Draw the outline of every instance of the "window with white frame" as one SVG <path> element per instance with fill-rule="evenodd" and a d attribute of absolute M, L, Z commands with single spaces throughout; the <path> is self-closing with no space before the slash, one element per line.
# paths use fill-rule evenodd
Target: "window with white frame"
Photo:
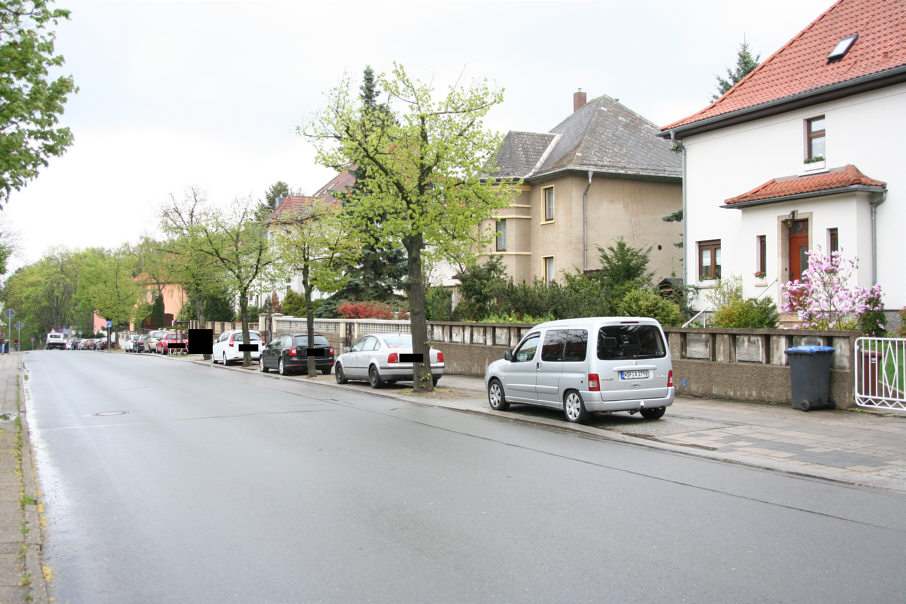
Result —
<path fill-rule="evenodd" d="M 496 230 L 497 234 L 496 239 L 496 251 L 502 252 L 507 250 L 507 221 L 505 219 L 496 221 Z"/>
<path fill-rule="evenodd" d="M 544 203 L 544 221 L 554 221 L 554 187 L 548 187 L 543 189 Z"/>
<path fill-rule="evenodd" d="M 554 257 L 550 256 L 543 258 L 544 266 L 544 282 L 548 284 L 552 283 L 555 279 L 554 266 Z"/>

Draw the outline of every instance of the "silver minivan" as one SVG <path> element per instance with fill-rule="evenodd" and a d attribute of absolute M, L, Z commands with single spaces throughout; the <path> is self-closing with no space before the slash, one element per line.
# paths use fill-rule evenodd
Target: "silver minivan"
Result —
<path fill-rule="evenodd" d="M 513 402 L 562 409 L 569 422 L 583 423 L 591 412 L 638 411 L 645 419 L 657 419 L 663 416 L 667 407 L 673 403 L 675 395 L 671 356 L 663 330 L 655 319 L 636 317 L 597 317 L 562 320 L 543 323 L 532 328 L 513 351 L 507 350 L 504 358 L 489 364 L 485 379 L 491 409 L 504 410 Z"/>

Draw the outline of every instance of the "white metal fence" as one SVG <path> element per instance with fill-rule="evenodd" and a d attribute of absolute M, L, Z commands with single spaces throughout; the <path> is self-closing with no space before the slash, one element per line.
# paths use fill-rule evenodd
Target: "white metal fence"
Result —
<path fill-rule="evenodd" d="M 855 367 L 855 398 L 857 406 L 871 408 L 881 408 L 906 411 L 906 339 L 862 337 L 856 340 L 854 357 Z"/>

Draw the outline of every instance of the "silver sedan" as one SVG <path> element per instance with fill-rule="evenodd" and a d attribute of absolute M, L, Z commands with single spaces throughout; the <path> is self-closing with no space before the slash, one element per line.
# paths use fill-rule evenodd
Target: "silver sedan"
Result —
<path fill-rule="evenodd" d="M 376 389 L 389 382 L 404 381 L 413 381 L 413 356 L 411 335 L 395 333 L 378 333 L 365 335 L 336 359 L 335 368 L 335 376 L 338 383 L 342 384 L 350 380 L 366 380 Z M 443 374 L 444 368 L 443 353 L 431 347 L 429 354 L 431 378 L 435 385 Z"/>

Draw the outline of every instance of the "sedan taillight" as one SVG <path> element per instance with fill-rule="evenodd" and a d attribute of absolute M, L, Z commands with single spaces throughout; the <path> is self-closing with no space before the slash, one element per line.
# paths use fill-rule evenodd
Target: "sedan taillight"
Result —
<path fill-rule="evenodd" d="M 388 363 L 397 363 L 399 362 L 399 358 L 398 353 L 394 352 L 393 352 L 389 354 L 388 359 Z"/>
<path fill-rule="evenodd" d="M 297 349 L 295 348 L 290 348 L 289 351 L 289 356 L 294 356 L 292 357 L 298 356 L 297 353 Z"/>

